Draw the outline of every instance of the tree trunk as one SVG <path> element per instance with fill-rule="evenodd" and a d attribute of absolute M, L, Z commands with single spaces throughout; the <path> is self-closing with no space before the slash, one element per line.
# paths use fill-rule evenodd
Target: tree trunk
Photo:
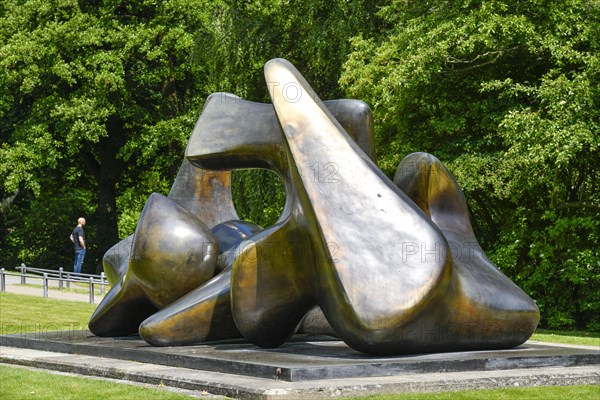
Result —
<path fill-rule="evenodd" d="M 96 256 L 98 260 L 96 269 L 101 268 L 101 261 L 104 254 L 108 249 L 118 242 L 119 238 L 118 233 L 118 223 L 116 201 L 116 191 L 117 175 L 110 161 L 105 160 L 101 163 L 100 172 L 100 178 L 98 184 L 98 203 L 94 218 L 96 226 L 96 247 L 97 251 Z"/>
<path fill-rule="evenodd" d="M 118 230 L 118 217 L 116 201 L 116 185 L 124 169 L 124 163 L 116 157 L 119 149 L 125 141 L 125 133 L 122 122 L 118 117 L 110 117 L 107 123 L 108 136 L 100 139 L 95 157 L 89 153 L 83 154 L 85 164 L 96 181 L 98 189 L 98 201 L 92 222 L 96 233 L 90 245 L 89 261 L 87 269 L 92 269 L 91 264 L 96 266 L 93 271 L 84 271 L 96 273 L 102 271 L 102 257 L 107 250 L 119 241 Z"/>

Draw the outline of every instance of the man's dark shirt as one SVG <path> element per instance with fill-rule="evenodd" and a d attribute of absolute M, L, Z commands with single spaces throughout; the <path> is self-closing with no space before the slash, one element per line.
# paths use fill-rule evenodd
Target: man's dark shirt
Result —
<path fill-rule="evenodd" d="M 85 236 L 83 228 L 79 226 L 77 226 L 73 231 L 72 236 L 73 234 L 74 242 L 74 247 L 75 251 L 83 249 L 79 240 L 80 236 L 84 238 L 85 240 Z"/>

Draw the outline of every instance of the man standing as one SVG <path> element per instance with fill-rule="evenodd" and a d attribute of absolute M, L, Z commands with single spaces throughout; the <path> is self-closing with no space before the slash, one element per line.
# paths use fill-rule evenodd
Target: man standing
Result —
<path fill-rule="evenodd" d="M 74 229 L 70 237 L 70 238 L 74 245 L 75 254 L 74 269 L 74 273 L 81 273 L 81 270 L 86 251 L 85 234 L 83 228 L 87 222 L 84 218 L 80 217 L 78 220 L 78 225 Z"/>

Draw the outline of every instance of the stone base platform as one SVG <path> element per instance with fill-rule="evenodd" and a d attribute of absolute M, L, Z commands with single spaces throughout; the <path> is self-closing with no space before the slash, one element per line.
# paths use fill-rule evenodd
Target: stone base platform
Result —
<path fill-rule="evenodd" d="M 296 399 L 398 392 L 415 392 L 515 386 L 563 385 L 576 384 L 600 384 L 600 347 L 569 346 L 530 342 L 516 348 L 507 350 L 459 352 L 381 357 L 368 356 L 352 350 L 342 342 L 329 337 L 297 336 L 290 342 L 276 349 L 262 349 L 242 341 L 216 342 L 197 346 L 155 347 L 149 345 L 138 337 L 114 338 L 99 338 L 86 331 L 60 331 L 0 336 L 0 362 L 148 383 L 162 384 L 237 398 L 259 399 L 284 398 Z"/>

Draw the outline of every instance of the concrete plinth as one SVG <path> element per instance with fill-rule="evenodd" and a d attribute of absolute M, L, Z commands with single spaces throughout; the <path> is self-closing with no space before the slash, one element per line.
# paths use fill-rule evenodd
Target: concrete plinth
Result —
<path fill-rule="evenodd" d="M 356 352 L 337 340 L 326 337 L 298 337 L 277 349 L 262 349 L 241 341 L 217 342 L 198 346 L 164 347 L 152 347 L 138 337 L 116 338 L 99 338 L 86 331 L 61 331 L 0 336 L 0 362 L 17 364 L 152 383 L 156 381 L 168 385 L 201 390 L 236 398 L 307 398 L 369 394 L 391 392 L 457 390 L 466 388 L 585 383 L 600 384 L 600 349 L 592 347 L 554 345 L 530 342 L 516 348 L 507 350 L 442 353 L 403 356 L 373 357 Z"/>

